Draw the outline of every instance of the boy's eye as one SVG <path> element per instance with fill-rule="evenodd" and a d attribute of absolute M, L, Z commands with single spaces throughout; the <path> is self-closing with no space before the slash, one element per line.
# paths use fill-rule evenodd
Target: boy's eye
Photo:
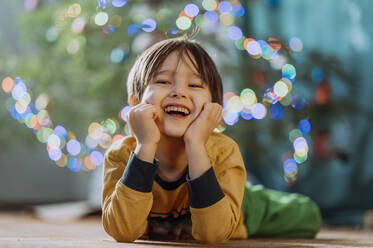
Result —
<path fill-rule="evenodd" d="M 159 80 L 161 81 L 157 81 L 156 84 L 170 84 L 170 82 L 163 80 Z"/>
<path fill-rule="evenodd" d="M 203 85 L 201 84 L 190 84 L 189 86 L 193 88 L 203 88 Z"/>

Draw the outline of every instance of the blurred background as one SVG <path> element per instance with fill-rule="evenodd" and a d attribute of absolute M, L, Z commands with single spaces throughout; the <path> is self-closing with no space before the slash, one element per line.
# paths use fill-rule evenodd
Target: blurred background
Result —
<path fill-rule="evenodd" d="M 107 0 L 90 1 L 24 0 L 10 1 L 0 0 L 0 123 L 0 209 L 13 209 L 42 204 L 85 201 L 95 208 L 100 206 L 102 164 L 103 154 L 112 142 L 128 134 L 124 117 L 128 110 L 125 84 L 128 72 L 138 54 L 153 43 L 164 39 L 193 33 L 197 26 L 200 30 L 196 38 L 208 51 L 218 67 L 224 82 L 224 123 L 216 131 L 223 131 L 238 142 L 247 168 L 249 181 L 277 190 L 302 193 L 310 197 L 320 205 L 325 224 L 364 227 L 364 217 L 369 209 L 373 209 L 373 142 L 372 128 L 373 122 L 373 90 L 371 65 L 373 32 L 370 26 L 373 22 L 370 12 L 373 2 L 369 0 L 330 0 L 322 1 L 302 0 L 250 0 L 144 1 Z"/>

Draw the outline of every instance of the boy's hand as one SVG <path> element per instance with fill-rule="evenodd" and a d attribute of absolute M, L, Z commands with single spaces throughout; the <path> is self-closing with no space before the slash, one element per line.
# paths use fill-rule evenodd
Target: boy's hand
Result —
<path fill-rule="evenodd" d="M 127 115 L 127 122 L 132 133 L 136 138 L 138 143 L 143 144 L 157 144 L 160 139 L 160 132 L 156 122 L 160 115 L 160 110 L 154 105 L 146 103 L 141 103 L 131 108 Z"/>
<path fill-rule="evenodd" d="M 160 109 L 154 105 L 146 103 L 141 103 L 131 108 L 127 115 L 127 121 L 131 134 L 136 137 L 137 143 L 135 153 L 139 158 L 145 161 L 153 162 L 155 150 L 160 139 L 160 132 L 158 127 L 155 121 L 159 118 L 161 109 Z"/>
<path fill-rule="evenodd" d="M 184 141 L 186 145 L 190 144 L 197 145 L 205 145 L 209 136 L 219 123 L 222 117 L 222 108 L 220 104 L 214 103 L 206 103 L 198 117 L 193 121 L 189 127 L 184 135 Z"/>

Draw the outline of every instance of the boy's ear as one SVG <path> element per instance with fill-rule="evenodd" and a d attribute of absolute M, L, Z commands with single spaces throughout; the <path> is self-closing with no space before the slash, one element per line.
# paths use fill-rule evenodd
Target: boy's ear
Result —
<path fill-rule="evenodd" d="M 133 95 L 130 95 L 128 99 L 129 106 L 134 106 L 138 104 L 138 103 L 135 99 Z"/>

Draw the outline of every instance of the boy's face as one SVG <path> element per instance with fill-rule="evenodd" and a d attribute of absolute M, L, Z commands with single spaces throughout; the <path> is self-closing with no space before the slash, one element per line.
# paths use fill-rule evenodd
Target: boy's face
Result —
<path fill-rule="evenodd" d="M 199 73 L 196 71 L 188 57 L 183 54 L 181 58 L 176 50 L 168 56 L 160 67 L 155 75 L 153 80 L 149 83 L 144 92 L 141 101 L 143 103 L 148 103 L 161 107 L 161 115 L 156 122 L 162 134 L 172 137 L 183 137 L 190 124 L 198 117 L 203 108 L 204 104 L 212 101 L 211 93 L 207 85 L 200 77 Z"/>

